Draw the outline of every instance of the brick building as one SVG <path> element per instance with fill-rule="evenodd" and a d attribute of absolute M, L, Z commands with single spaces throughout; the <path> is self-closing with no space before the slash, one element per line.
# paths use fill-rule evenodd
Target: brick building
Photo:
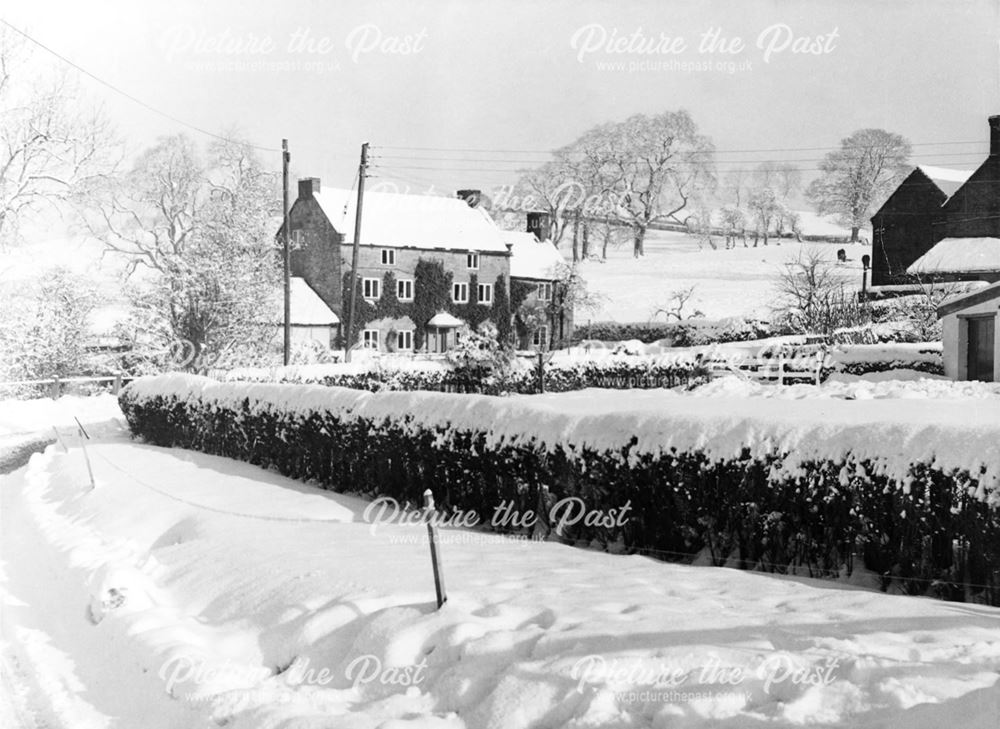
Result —
<path fill-rule="evenodd" d="M 465 190 L 455 198 L 376 192 L 365 193 L 358 262 L 354 344 L 383 351 L 446 351 L 464 331 L 490 319 L 502 333 L 513 334 L 520 308 L 534 305 L 538 295 L 550 294 L 556 285 L 555 262 L 562 259 L 551 242 L 535 237 L 512 242 L 510 233 L 500 230 L 485 210 L 478 208 L 479 191 Z M 318 178 L 299 180 L 298 197 L 289 213 L 292 275 L 303 279 L 345 324 L 349 299 L 346 289 L 351 266 L 356 210 L 356 192 L 322 187 Z M 550 321 L 539 339 L 535 330 L 528 337 L 544 347 L 552 342 L 555 329 Z M 519 268 L 533 275 L 530 279 L 511 275 Z M 546 270 L 537 264 L 542 258 L 552 263 Z M 568 339 L 572 318 L 563 330 Z"/>
<path fill-rule="evenodd" d="M 996 280 L 990 270 L 991 251 L 1000 237 L 1000 116 L 990 116 L 990 150 L 987 160 L 974 172 L 920 165 L 905 179 L 873 217 L 872 285 L 908 283 L 915 277 L 949 280 Z"/>

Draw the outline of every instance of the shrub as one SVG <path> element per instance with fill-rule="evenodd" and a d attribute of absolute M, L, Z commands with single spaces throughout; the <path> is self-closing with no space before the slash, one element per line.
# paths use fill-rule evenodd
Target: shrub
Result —
<path fill-rule="evenodd" d="M 983 470 L 945 469 L 933 458 L 913 461 L 901 469 L 878 457 L 845 453 L 799 458 L 764 438 L 730 456 L 711 455 L 706 444 L 684 452 L 650 443 L 648 434 L 670 430 L 671 413 L 618 415 L 611 430 L 597 432 L 588 415 L 570 416 L 533 406 L 532 401 L 426 393 L 370 393 L 309 387 L 249 386 L 178 375 L 138 380 L 124 389 L 119 400 L 133 433 L 156 445 L 188 448 L 239 459 L 335 490 L 390 497 L 417 505 L 428 487 L 445 513 L 474 510 L 486 524 L 501 504 L 508 501 L 523 513 L 555 498 L 578 497 L 588 509 L 606 512 L 629 507 L 630 519 L 622 525 L 590 526 L 580 522 L 558 536 L 568 543 L 621 543 L 626 550 L 682 559 L 708 553 L 713 564 L 731 564 L 748 569 L 835 577 L 852 568 L 856 554 L 881 577 L 883 589 L 894 582 L 907 592 L 1000 603 L 1000 519 Z M 544 511 L 535 513 L 550 528 Z"/>

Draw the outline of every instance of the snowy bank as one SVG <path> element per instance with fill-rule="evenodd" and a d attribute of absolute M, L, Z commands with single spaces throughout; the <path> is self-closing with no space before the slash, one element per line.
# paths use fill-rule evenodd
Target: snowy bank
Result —
<path fill-rule="evenodd" d="M 533 510 L 553 500 L 575 500 L 582 511 L 610 515 L 632 510 L 627 524 L 580 520 L 540 519 L 536 528 L 566 541 L 758 569 L 838 576 L 859 556 L 889 584 L 901 579 L 909 592 L 1000 604 L 1000 585 L 994 584 L 1000 563 L 1000 411 L 996 391 L 935 381 L 903 383 L 840 383 L 826 387 L 764 388 L 737 378 L 721 379 L 691 393 L 594 390 L 507 398 L 425 392 L 374 393 L 332 387 L 227 383 L 189 376 L 166 376 L 136 381 L 122 392 L 122 407 L 134 433 L 155 444 L 185 447 L 244 460 L 337 490 L 384 496 L 417 505 L 430 488 L 446 513 L 474 512 L 483 524 L 503 504 Z"/>

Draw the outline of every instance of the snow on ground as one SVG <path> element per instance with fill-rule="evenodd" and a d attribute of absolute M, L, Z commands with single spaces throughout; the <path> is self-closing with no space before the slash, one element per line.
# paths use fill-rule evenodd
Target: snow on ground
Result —
<path fill-rule="evenodd" d="M 21 465 L 30 449 L 40 450 L 42 445 L 56 440 L 56 430 L 64 440 L 75 440 L 78 436 L 75 418 L 81 422 L 91 436 L 124 430 L 125 423 L 116 398 L 107 393 L 94 396 L 64 396 L 57 399 L 45 398 L 26 400 L 0 400 L 0 473 L 6 465 Z"/>
<path fill-rule="evenodd" d="M 848 262 L 836 268 L 843 274 L 846 292 L 860 289 L 862 273 L 861 256 L 871 253 L 870 246 L 861 244 L 799 243 L 792 240 L 770 241 L 770 245 L 724 250 L 721 238 L 718 251 L 707 247 L 699 249 L 696 239 L 681 233 L 651 230 L 645 242 L 645 257 L 635 259 L 628 244 L 609 250 L 607 262 L 588 261 L 583 264 L 582 274 L 590 290 L 605 297 L 599 310 L 576 315 L 578 324 L 593 321 L 643 322 L 650 320 L 655 309 L 668 306 L 671 293 L 694 286 L 694 294 L 685 307 L 684 314 L 692 314 L 698 309 L 709 319 L 733 316 L 768 319 L 774 302 L 777 279 L 785 263 L 806 251 L 815 249 L 835 263 L 838 248 L 846 249 Z M 662 313 L 656 320 L 664 320 Z"/>
<path fill-rule="evenodd" d="M 978 499 L 1000 504 L 1000 409 L 982 397 L 996 394 L 997 384 L 937 382 L 899 383 L 891 406 L 865 394 L 874 384 L 837 385 L 842 394 L 814 386 L 771 388 L 734 376 L 716 380 L 698 391 L 590 389 L 552 394 L 499 397 L 421 391 L 371 392 L 313 385 L 226 383 L 189 375 L 176 374 L 136 379 L 123 392 L 140 405 L 144 399 L 161 396 L 196 403 L 203 407 L 239 410 L 248 402 L 250 413 L 272 413 L 306 418 L 318 413 L 432 430 L 447 422 L 449 433 L 485 431 L 487 446 L 526 445 L 535 448 L 564 448 L 569 454 L 588 448 L 598 452 L 628 452 L 629 457 L 699 450 L 711 458 L 728 459 L 748 450 L 752 454 L 785 453 L 783 468 L 792 472 L 809 459 L 869 461 L 900 485 L 907 483 L 913 463 L 931 461 L 941 470 L 958 469 L 978 474 Z"/>
<path fill-rule="evenodd" d="M 39 719 L 52 726 L 168 728 L 208 725 L 210 719 L 234 727 L 470 727 L 759 727 L 844 726 L 994 728 L 1000 705 L 1000 610 L 897 596 L 827 582 L 662 563 L 638 556 L 617 556 L 545 542 L 532 543 L 454 528 L 442 528 L 441 544 L 449 601 L 437 612 L 423 526 L 365 522 L 366 501 L 307 487 L 245 464 L 192 452 L 152 447 L 117 438 L 89 446 L 99 486 L 90 492 L 78 449 L 65 454 L 52 447 L 3 484 L 5 630 Z"/>

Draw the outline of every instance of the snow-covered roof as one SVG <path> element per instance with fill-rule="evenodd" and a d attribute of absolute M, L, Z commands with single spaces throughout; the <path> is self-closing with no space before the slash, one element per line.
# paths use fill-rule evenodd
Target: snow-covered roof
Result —
<path fill-rule="evenodd" d="M 361 244 L 384 247 L 411 247 L 425 249 L 448 249 L 507 253 L 498 228 L 485 210 L 471 207 L 462 199 L 432 195 L 414 195 L 373 191 L 364 194 Z M 344 236 L 344 243 L 353 243 L 357 196 L 356 192 L 340 188 L 324 188 L 314 196 L 333 227 Z"/>
<path fill-rule="evenodd" d="M 291 325 L 296 326 L 330 326 L 340 324 L 340 319 L 308 284 L 302 277 L 290 277 L 290 295 Z M 279 291 L 275 297 L 278 303 L 278 312 L 279 318 L 283 316 L 283 291 Z"/>
<path fill-rule="evenodd" d="M 949 198 L 964 184 L 973 173 L 973 170 L 959 170 L 928 165 L 918 165 L 917 169 L 934 182 L 937 187 Z"/>
<path fill-rule="evenodd" d="M 938 306 L 938 314 L 939 318 L 975 305 L 996 299 L 1000 299 L 1000 281 L 988 285 L 983 282 L 983 286 L 977 290 L 970 291 L 947 298 Z"/>
<path fill-rule="evenodd" d="M 560 265 L 565 265 L 565 260 L 562 255 L 550 240 L 539 241 L 533 233 L 509 231 L 503 231 L 502 235 L 504 242 L 511 245 L 510 277 L 517 278 L 552 280 L 556 278 L 557 272 Z"/>
<path fill-rule="evenodd" d="M 446 312 L 439 312 L 428 321 L 427 326 L 442 328 L 450 328 L 463 326 L 465 322 Z"/>
<path fill-rule="evenodd" d="M 907 273 L 914 274 L 976 273 L 1000 271 L 1000 238 L 990 237 L 968 238 L 944 238 L 907 268 Z"/>

